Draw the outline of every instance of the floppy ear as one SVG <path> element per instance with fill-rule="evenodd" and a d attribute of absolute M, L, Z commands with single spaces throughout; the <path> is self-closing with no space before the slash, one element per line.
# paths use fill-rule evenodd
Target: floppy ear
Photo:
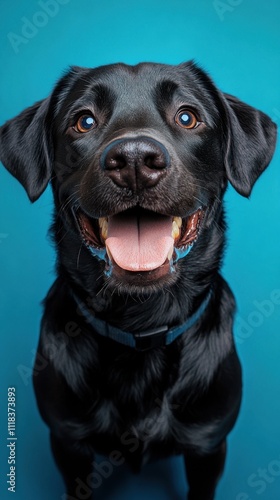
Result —
<path fill-rule="evenodd" d="M 225 166 L 228 179 L 237 192 L 246 197 L 250 195 L 252 189 L 255 182 L 268 165 L 272 157 L 275 148 L 276 140 L 276 126 L 266 114 L 242 102 L 236 98 L 227 94 L 223 94 L 226 102 L 225 104 L 228 126 L 227 149 L 225 159 Z"/>
<path fill-rule="evenodd" d="M 0 160 L 13 176 L 17 178 L 24 187 L 31 201 L 34 202 L 42 193 L 46 187 L 50 179 L 52 166 L 51 150 L 46 131 L 45 120 L 48 108 L 49 99 L 45 99 L 28 108 L 16 117 L 10 120 L 0 128 Z"/>

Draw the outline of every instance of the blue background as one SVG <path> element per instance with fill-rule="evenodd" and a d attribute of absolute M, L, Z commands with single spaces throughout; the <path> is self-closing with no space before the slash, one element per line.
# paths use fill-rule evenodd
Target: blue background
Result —
<path fill-rule="evenodd" d="M 47 96 L 64 69 L 71 64 L 90 67 L 120 61 L 133 64 L 143 60 L 170 63 L 178 63 L 193 58 L 210 73 L 219 87 L 268 113 L 276 122 L 280 123 L 279 68 L 279 0 L 235 0 L 215 1 L 179 0 L 105 1 L 64 0 L 64 5 L 55 0 L 57 13 L 42 15 L 42 4 L 35 0 L 6 2 L 2 0 L 0 28 L 1 65 L 0 100 L 0 123 L 11 117 L 37 100 Z M 244 381 L 244 399 L 238 423 L 230 436 L 227 466 L 217 492 L 217 500 L 278 500 L 280 496 L 280 340 L 279 335 L 280 305 L 271 302 L 273 291 L 280 288 L 279 251 L 279 211 L 280 207 L 279 150 L 269 168 L 258 182 L 249 201 L 229 188 L 226 197 L 229 224 L 228 247 L 223 271 L 238 300 L 238 313 L 235 328 L 238 351 L 243 365 Z M 15 385 L 17 394 L 17 484 L 15 496 L 18 500 L 61 500 L 63 485 L 50 454 L 47 429 L 40 419 L 35 403 L 30 375 L 37 342 L 41 309 L 40 302 L 53 280 L 54 252 L 46 235 L 52 211 L 52 196 L 49 188 L 36 204 L 31 205 L 23 189 L 2 167 L 0 173 L 0 240 L 1 270 L 0 299 L 1 308 L 0 451 L 0 495 L 1 499 L 12 498 L 6 486 L 7 460 L 7 388 Z M 182 459 L 178 457 L 145 467 L 141 475 L 133 476 L 125 468 L 116 467 L 111 479 L 105 479 L 96 493 L 96 500 L 184 499 L 186 487 Z M 33 25 L 24 41 L 12 44 L 13 35 L 21 36 L 27 21 Z M 259 312 L 260 303 L 266 306 L 266 311 Z"/>

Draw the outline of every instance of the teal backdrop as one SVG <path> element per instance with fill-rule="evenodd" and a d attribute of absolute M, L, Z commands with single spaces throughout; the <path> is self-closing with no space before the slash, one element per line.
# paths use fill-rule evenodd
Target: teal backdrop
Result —
<path fill-rule="evenodd" d="M 53 0 L 1 1 L 0 30 L 1 63 L 0 100 L 0 123 L 12 117 L 24 108 L 49 94 L 56 81 L 69 65 L 93 66 L 122 61 L 133 65 L 143 60 L 176 64 L 193 58 L 210 73 L 219 87 L 267 113 L 280 124 L 279 67 L 280 0 L 227 0 L 223 1 L 199 0 L 118 0 Z M 256 185 L 250 200 L 245 199 L 229 188 L 226 198 L 229 225 L 227 250 L 223 272 L 234 292 L 238 303 L 238 311 L 235 324 L 235 335 L 244 375 L 244 398 L 238 423 L 229 437 L 226 469 L 217 491 L 217 500 L 280 500 L 280 278 L 279 259 L 280 251 L 279 220 L 280 198 L 279 149 L 271 164 Z M 63 500 L 63 484 L 52 458 L 48 441 L 48 432 L 37 411 L 31 381 L 31 372 L 38 336 L 42 300 L 54 278 L 55 255 L 47 234 L 52 212 L 52 196 L 49 187 L 34 206 L 30 203 L 22 187 L 1 166 L 0 171 L 0 305 L 1 309 L 0 380 L 0 498 L 23 500 Z M 185 498 L 186 484 L 181 456 L 146 466 L 140 475 L 133 476 L 125 467 L 115 467 L 111 477 L 102 479 L 100 487 L 96 489 L 95 500 L 181 500 Z M 7 392 L 9 387 L 16 388 L 16 493 L 8 492 L 9 455 L 7 421 Z"/>

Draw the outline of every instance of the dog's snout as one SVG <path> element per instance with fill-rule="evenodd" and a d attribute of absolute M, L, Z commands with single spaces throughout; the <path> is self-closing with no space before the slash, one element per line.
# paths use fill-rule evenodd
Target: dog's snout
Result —
<path fill-rule="evenodd" d="M 161 179 L 165 176 L 170 163 L 170 158 L 167 150 L 163 144 L 149 137 L 140 137 L 136 138 L 118 139 L 109 144 L 105 149 L 101 157 L 101 166 L 114 183 L 118 186 L 136 191 L 140 189 L 148 188 L 156 186 Z"/>

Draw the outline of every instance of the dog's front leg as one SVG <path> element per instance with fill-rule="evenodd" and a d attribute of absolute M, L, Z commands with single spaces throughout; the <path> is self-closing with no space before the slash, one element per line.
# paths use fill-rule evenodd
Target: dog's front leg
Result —
<path fill-rule="evenodd" d="M 186 453 L 184 457 L 186 473 L 189 486 L 189 492 L 186 500 L 214 500 L 216 486 L 224 468 L 226 453 L 226 442 L 224 441 L 213 453 L 201 455 L 193 453 Z"/>
<path fill-rule="evenodd" d="M 85 455 L 73 446 L 66 445 L 52 434 L 51 435 L 51 445 L 54 457 L 58 467 L 64 479 L 66 487 L 66 493 L 61 498 L 64 500 L 78 500 L 82 499 L 92 500 L 92 492 L 91 483 L 93 456 L 92 454 Z"/>

